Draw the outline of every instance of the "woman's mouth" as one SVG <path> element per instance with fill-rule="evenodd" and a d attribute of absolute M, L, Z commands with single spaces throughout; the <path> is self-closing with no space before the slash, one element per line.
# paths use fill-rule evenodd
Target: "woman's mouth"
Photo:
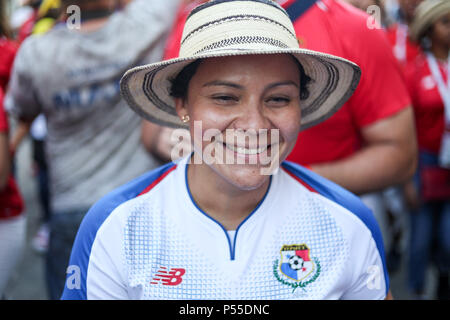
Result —
<path fill-rule="evenodd" d="M 238 146 L 232 145 L 234 144 L 229 144 L 223 143 L 226 148 L 230 150 L 239 154 L 246 155 L 257 155 L 262 153 L 266 151 L 270 146 L 271 145 L 268 145 L 260 147 L 250 148 Z"/>

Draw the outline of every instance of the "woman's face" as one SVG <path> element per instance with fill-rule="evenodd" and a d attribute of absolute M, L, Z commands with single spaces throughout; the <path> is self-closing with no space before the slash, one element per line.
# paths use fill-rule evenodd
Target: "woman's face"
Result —
<path fill-rule="evenodd" d="M 294 146 L 299 132 L 301 116 L 300 105 L 300 73 L 298 67 L 291 56 L 281 54 L 276 56 L 270 55 L 257 55 L 211 58 L 201 62 L 189 85 L 186 99 L 176 99 L 177 111 L 179 116 L 189 115 L 191 135 L 193 139 L 196 156 L 203 155 L 202 168 L 206 168 L 228 183 L 242 190 L 253 190 L 267 182 L 269 176 L 267 159 L 270 158 L 272 162 L 276 161 L 275 167 L 285 159 Z"/>
<path fill-rule="evenodd" d="M 444 46 L 450 47 L 450 12 L 439 18 L 434 24 L 433 23 L 431 34 L 431 40 L 434 44 L 436 42 Z"/>

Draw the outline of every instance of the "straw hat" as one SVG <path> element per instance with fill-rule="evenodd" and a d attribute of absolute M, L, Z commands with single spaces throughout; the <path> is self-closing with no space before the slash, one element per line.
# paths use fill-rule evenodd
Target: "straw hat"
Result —
<path fill-rule="evenodd" d="M 410 34 L 411 38 L 415 41 L 419 41 L 420 39 L 432 24 L 438 20 L 441 17 L 449 12 L 450 12 L 450 0 L 425 0 L 416 8 L 414 16 L 410 29 Z"/>
<path fill-rule="evenodd" d="M 306 73 L 312 80 L 308 85 L 309 97 L 301 102 L 302 113 L 301 126 L 302 130 L 314 125 L 328 118 L 342 106 L 355 90 L 359 81 L 361 72 L 356 64 L 339 57 L 304 49 L 300 49 L 293 25 L 286 11 L 276 3 L 269 0 L 213 0 L 196 7 L 190 14 L 185 24 L 178 58 L 150 64 L 134 68 L 126 72 L 121 81 L 121 93 L 131 108 L 144 118 L 158 124 L 171 127 L 186 127 L 176 113 L 174 100 L 169 94 L 172 79 L 187 65 L 198 59 L 217 57 L 256 54 L 291 54 L 301 63 Z"/>

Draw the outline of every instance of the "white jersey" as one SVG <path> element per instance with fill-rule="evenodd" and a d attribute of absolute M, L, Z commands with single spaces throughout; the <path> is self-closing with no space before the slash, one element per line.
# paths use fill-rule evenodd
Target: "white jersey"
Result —
<path fill-rule="evenodd" d="M 370 210 L 354 195 L 327 180 L 296 164 L 284 162 L 276 174 L 272 175 L 268 191 L 257 207 L 235 230 L 229 231 L 197 206 L 190 193 L 186 177 L 187 159 L 177 164 L 171 163 L 149 173 L 112 192 L 92 207 L 82 223 L 73 248 L 63 299 L 267 299 L 382 299 L 386 297 L 389 285 L 380 230 Z"/>

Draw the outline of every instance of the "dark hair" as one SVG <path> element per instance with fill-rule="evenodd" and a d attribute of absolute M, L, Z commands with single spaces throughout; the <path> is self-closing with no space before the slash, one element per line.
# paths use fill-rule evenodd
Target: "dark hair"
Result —
<path fill-rule="evenodd" d="M 171 86 L 169 92 L 170 96 L 177 98 L 181 98 L 185 99 L 187 96 L 188 87 L 190 81 L 195 74 L 202 60 L 198 59 L 193 62 L 189 64 L 185 67 L 182 70 L 175 78 L 170 80 Z M 297 65 L 300 75 L 300 100 L 306 100 L 309 96 L 308 84 L 313 80 L 305 73 L 303 66 L 297 59 L 292 56 L 293 59 Z"/>
<path fill-rule="evenodd" d="M 431 42 L 430 37 L 433 30 L 433 25 L 431 25 L 428 27 L 423 31 L 419 34 L 418 39 L 417 41 L 422 50 L 426 52 L 431 50 Z"/>
<path fill-rule="evenodd" d="M 169 93 L 171 97 L 177 98 L 181 98 L 186 99 L 187 95 L 188 86 L 190 81 L 195 74 L 202 60 L 198 59 L 184 67 L 181 71 L 175 78 L 170 80 L 171 84 Z"/>

